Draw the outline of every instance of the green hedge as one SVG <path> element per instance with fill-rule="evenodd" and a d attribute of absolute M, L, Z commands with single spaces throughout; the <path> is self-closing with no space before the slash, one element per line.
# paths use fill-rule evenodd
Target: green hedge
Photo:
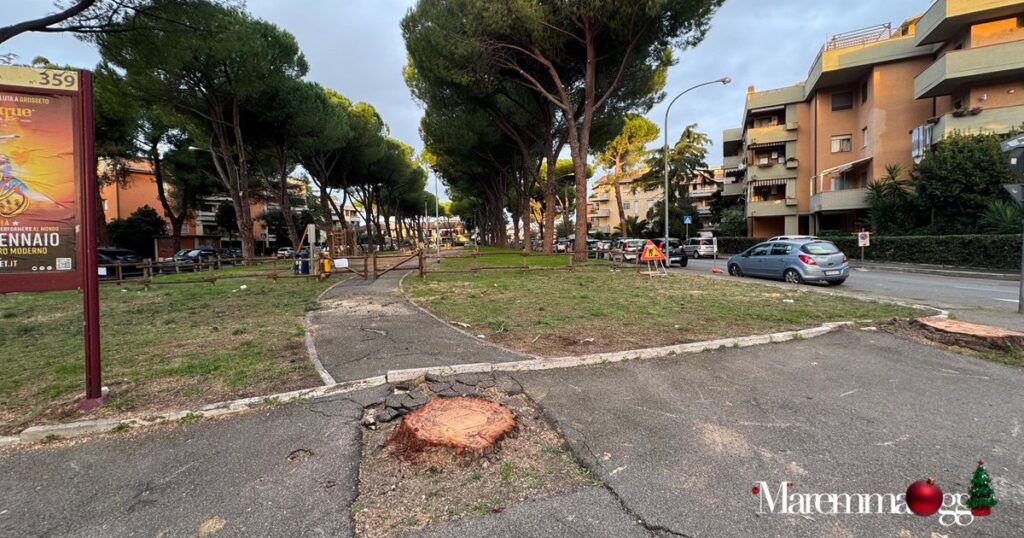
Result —
<path fill-rule="evenodd" d="M 865 248 L 865 259 L 869 261 L 941 265 L 996 269 L 1019 269 L 1021 258 L 1021 235 L 948 235 L 944 236 L 871 236 L 871 247 Z M 739 253 L 767 238 L 723 237 L 718 239 L 720 253 Z M 852 235 L 847 237 L 826 237 L 852 258 L 860 258 L 860 252 L 856 237 Z"/>

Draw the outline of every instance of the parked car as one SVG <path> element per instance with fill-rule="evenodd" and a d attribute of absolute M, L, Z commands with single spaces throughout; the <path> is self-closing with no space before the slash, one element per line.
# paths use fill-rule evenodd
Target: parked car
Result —
<path fill-rule="evenodd" d="M 137 276 L 142 275 L 144 271 L 141 265 L 144 261 L 142 257 L 130 250 L 114 247 L 101 247 L 97 249 L 98 255 L 98 264 L 102 266 L 107 265 L 111 265 L 115 267 L 107 267 L 105 278 L 117 278 L 117 264 L 121 263 L 121 276 Z"/>
<path fill-rule="evenodd" d="M 760 243 L 737 255 L 730 257 L 727 263 L 729 274 L 735 276 L 753 276 L 778 279 L 797 284 L 805 282 L 823 282 L 833 285 L 840 285 L 849 277 L 850 271 L 847 257 L 830 241 L 800 239 L 802 240 L 772 241 Z"/>
<path fill-rule="evenodd" d="M 683 244 L 681 240 L 677 238 L 669 238 L 669 246 L 667 252 L 664 246 L 664 239 L 655 240 L 655 244 L 666 254 L 666 266 L 670 266 L 674 263 L 682 267 L 686 267 L 688 264 L 688 258 L 684 253 Z"/>
<path fill-rule="evenodd" d="M 775 241 L 798 240 L 816 240 L 820 238 L 810 235 L 780 235 L 768 239 L 768 241 Z"/>
<path fill-rule="evenodd" d="M 194 264 L 200 264 L 216 260 L 219 258 L 219 252 L 211 248 L 201 248 L 197 249 L 192 249 L 185 254 L 184 261 Z"/>
<path fill-rule="evenodd" d="M 291 247 L 280 247 L 276 252 L 276 257 L 279 259 L 285 259 L 290 258 L 294 256 L 294 249 Z"/>
<path fill-rule="evenodd" d="M 557 252 L 564 253 L 568 251 L 570 247 L 570 241 L 567 239 L 559 239 L 554 246 L 554 251 Z"/>
<path fill-rule="evenodd" d="M 702 257 L 714 257 L 717 253 L 717 247 L 712 238 L 706 237 L 690 237 L 685 243 L 684 248 L 686 255 L 698 259 Z"/>
<path fill-rule="evenodd" d="M 638 263 L 641 254 L 646 241 L 639 239 L 627 239 L 622 241 L 621 246 L 624 260 L 629 262 Z"/>
<path fill-rule="evenodd" d="M 595 249 L 597 252 L 597 258 L 604 259 L 609 259 L 609 251 L 611 250 L 613 241 L 609 240 L 599 240 L 595 245 Z"/>

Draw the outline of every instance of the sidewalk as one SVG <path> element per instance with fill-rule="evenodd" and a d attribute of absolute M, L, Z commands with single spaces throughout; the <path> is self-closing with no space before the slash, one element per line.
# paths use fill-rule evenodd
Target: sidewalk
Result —
<path fill-rule="evenodd" d="M 323 308 L 310 314 L 310 331 L 316 352 L 324 368 L 338 382 L 383 375 L 389 370 L 487 362 L 509 362 L 532 358 L 481 343 L 424 313 L 403 297 L 398 286 L 405 271 L 394 271 L 374 281 L 352 278 L 328 290 L 321 299 Z"/>

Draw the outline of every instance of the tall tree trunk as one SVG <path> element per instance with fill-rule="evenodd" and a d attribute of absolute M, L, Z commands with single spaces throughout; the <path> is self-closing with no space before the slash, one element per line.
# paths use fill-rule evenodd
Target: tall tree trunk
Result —
<path fill-rule="evenodd" d="M 291 210 L 291 205 L 288 187 L 287 151 L 280 147 L 278 150 L 279 168 L 278 173 L 278 194 L 281 211 L 285 221 L 288 235 L 292 245 L 298 248 L 300 239 Z M 315 238 L 307 238 L 310 244 L 315 243 Z"/>
<path fill-rule="evenodd" d="M 620 223 L 621 238 L 626 239 L 628 235 L 626 224 L 626 218 L 622 196 L 620 181 L 621 162 L 619 156 L 616 156 L 613 180 L 617 207 Z"/>

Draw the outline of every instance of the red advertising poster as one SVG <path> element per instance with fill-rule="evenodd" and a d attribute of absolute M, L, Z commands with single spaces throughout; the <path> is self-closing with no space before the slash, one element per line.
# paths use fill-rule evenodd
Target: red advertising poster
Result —
<path fill-rule="evenodd" d="M 42 95 L 0 90 L 0 274 L 71 272 L 76 269 L 76 228 L 78 221 L 76 166 L 73 97 L 64 95 Z"/>

